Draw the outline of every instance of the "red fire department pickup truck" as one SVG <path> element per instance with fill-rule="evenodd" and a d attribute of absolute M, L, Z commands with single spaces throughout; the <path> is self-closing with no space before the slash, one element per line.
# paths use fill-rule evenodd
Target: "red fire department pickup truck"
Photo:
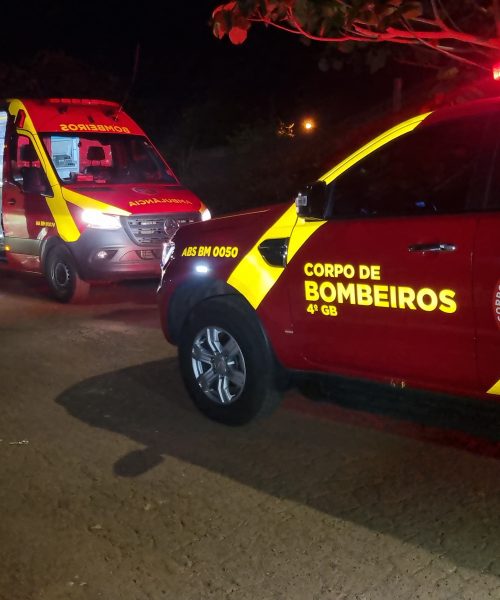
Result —
<path fill-rule="evenodd" d="M 500 99 L 492 99 L 424 114 L 403 122 L 370 141 L 300 193 L 293 205 L 271 206 L 185 227 L 164 247 L 163 270 L 159 297 L 163 331 L 170 342 L 178 345 L 182 376 L 196 406 L 213 419 L 232 424 L 243 423 L 277 406 L 283 373 L 329 374 L 374 380 L 389 384 L 485 398 L 500 397 Z"/>
<path fill-rule="evenodd" d="M 67 99 L 28 100 L 11 99 L 0 102 L 0 195 L 0 268 L 44 274 L 56 299 L 65 302 L 82 298 L 88 289 L 88 282 L 159 276 L 162 243 L 166 237 L 165 231 L 177 226 L 209 218 L 210 212 L 193 193 L 183 187 L 142 130 L 116 103 L 102 100 Z"/>

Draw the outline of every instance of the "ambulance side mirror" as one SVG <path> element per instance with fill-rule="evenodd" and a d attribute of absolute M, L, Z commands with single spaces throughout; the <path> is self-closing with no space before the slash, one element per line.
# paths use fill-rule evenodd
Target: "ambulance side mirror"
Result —
<path fill-rule="evenodd" d="M 44 171 L 39 167 L 23 167 L 21 170 L 22 180 L 21 185 L 22 189 L 25 193 L 48 194 L 50 193 L 50 186 Z"/>
<path fill-rule="evenodd" d="M 296 197 L 295 202 L 297 213 L 300 217 L 314 219 L 324 219 L 327 199 L 327 187 L 325 181 L 317 181 L 304 187 L 304 189 L 300 191 Z"/>

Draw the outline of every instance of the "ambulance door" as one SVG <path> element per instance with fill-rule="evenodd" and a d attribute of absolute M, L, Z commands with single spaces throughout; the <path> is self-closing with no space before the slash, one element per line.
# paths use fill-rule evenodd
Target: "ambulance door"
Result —
<path fill-rule="evenodd" d="M 41 242 L 48 229 L 55 227 L 45 196 L 51 191 L 45 174 L 41 166 L 40 161 L 31 140 L 28 136 L 14 133 L 9 137 L 8 158 L 6 165 L 3 189 L 3 220 L 5 240 L 10 247 L 12 254 L 21 255 L 38 256 Z"/>
<path fill-rule="evenodd" d="M 488 393 L 495 397 L 500 398 L 500 216 L 500 142 L 493 153 L 493 169 L 490 187 L 484 213 L 479 217 L 477 235 L 474 253 L 473 271 L 474 299 L 476 313 L 478 369 L 480 391 Z"/>
<path fill-rule="evenodd" d="M 477 380 L 474 339 L 474 318 L 471 283 L 471 259 L 477 216 L 469 210 L 477 200 L 478 188 L 473 184 L 477 175 L 480 133 L 483 125 L 477 118 L 418 129 L 383 146 L 357 163 L 329 184 L 331 211 L 328 219 L 297 252 L 288 267 L 296 342 L 312 369 L 391 379 L 401 385 L 425 383 L 460 390 L 474 388 Z M 301 229 L 312 225 L 300 218 L 292 236 L 291 247 L 300 245 Z"/>
<path fill-rule="evenodd" d="M 0 111 L 0 244 L 4 245 L 3 244 L 2 210 L 3 185 L 4 173 L 4 153 L 5 141 L 7 122 L 8 116 L 6 111 Z"/>

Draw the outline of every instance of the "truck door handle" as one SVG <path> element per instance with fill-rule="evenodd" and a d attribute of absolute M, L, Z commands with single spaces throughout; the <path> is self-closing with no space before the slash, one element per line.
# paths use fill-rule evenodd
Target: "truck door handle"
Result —
<path fill-rule="evenodd" d="M 7 203 L 8 205 L 12 205 L 11 206 L 16 204 L 16 200 L 14 199 L 9 199 Z"/>
<path fill-rule="evenodd" d="M 448 243 L 431 243 L 429 244 L 420 244 L 410 245 L 408 249 L 411 252 L 454 252 L 456 249 L 456 245 Z"/>

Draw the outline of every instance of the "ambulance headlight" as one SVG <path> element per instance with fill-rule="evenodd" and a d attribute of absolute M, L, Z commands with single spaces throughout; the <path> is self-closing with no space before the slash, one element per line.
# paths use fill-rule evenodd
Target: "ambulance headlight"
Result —
<path fill-rule="evenodd" d="M 121 228 L 121 224 L 119 216 L 107 214 L 94 209 L 86 209 L 82 211 L 81 219 L 86 225 L 91 228 L 107 230 L 116 230 Z"/>
<path fill-rule="evenodd" d="M 211 214 L 208 208 L 206 208 L 201 212 L 202 221 L 206 221 L 210 219 L 211 219 Z"/>

